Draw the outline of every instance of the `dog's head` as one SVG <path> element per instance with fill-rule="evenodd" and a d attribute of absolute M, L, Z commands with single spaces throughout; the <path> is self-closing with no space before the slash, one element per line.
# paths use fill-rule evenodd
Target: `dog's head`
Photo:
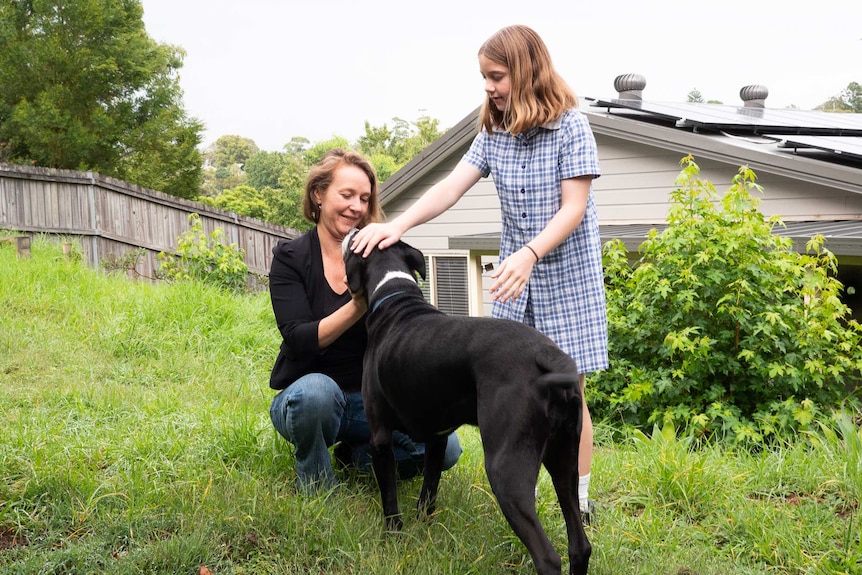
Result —
<path fill-rule="evenodd" d="M 342 252 L 345 263 L 348 286 L 351 292 L 356 293 L 363 292 L 369 304 L 390 290 L 392 286 L 408 281 L 416 284 L 415 273 L 425 280 L 426 274 L 425 258 L 421 251 L 401 241 L 383 250 L 376 247 L 365 259 L 359 254 L 354 253 L 350 246 L 358 229 L 353 228 L 342 241 Z"/>

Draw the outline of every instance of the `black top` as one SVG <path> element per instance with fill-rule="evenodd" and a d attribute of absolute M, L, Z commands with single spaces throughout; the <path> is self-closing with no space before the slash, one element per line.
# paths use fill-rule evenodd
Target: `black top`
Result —
<path fill-rule="evenodd" d="M 293 240 L 280 240 L 274 248 L 269 278 L 271 301 L 278 328 L 283 338 L 280 351 L 271 373 L 270 388 L 282 390 L 300 377 L 309 373 L 322 373 L 330 377 L 345 391 L 358 391 L 361 386 L 362 360 L 367 340 L 365 317 L 359 320 L 327 348 L 321 350 L 318 345 L 318 322 L 352 299 L 347 287 L 342 294 L 335 293 L 325 278 L 321 249 L 317 229 L 314 229 Z"/>

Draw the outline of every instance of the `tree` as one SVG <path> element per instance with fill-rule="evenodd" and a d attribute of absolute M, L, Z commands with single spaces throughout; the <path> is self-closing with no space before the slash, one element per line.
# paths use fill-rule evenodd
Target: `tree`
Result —
<path fill-rule="evenodd" d="M 839 297 L 843 287 L 835 277 L 838 261 L 823 247 L 823 237 L 812 238 L 805 253 L 797 253 L 791 239 L 772 233 L 781 223 L 777 216 L 767 220 L 760 212 L 754 173 L 743 165 L 730 188 L 720 199 L 711 184 L 699 178 L 699 168 L 688 155 L 672 196 L 667 229 L 660 233 L 653 230 L 639 249 L 640 258 L 632 268 L 624 244 L 616 239 L 605 246 L 604 261 L 607 281 L 610 353 L 615 359 L 610 369 L 598 375 L 589 388 L 591 409 L 597 417 L 620 418 L 623 422 L 647 428 L 669 422 L 699 434 L 727 435 L 741 442 L 794 433 L 813 421 L 817 411 L 839 406 L 848 390 L 859 381 L 862 359 L 862 328 Z"/>
<path fill-rule="evenodd" d="M 722 104 L 722 102 L 718 100 L 712 99 L 705 101 L 700 91 L 694 88 L 687 94 L 687 102 L 692 103 Z"/>
<path fill-rule="evenodd" d="M 441 133 L 438 128 L 440 122 L 427 116 L 421 116 L 416 122 L 410 123 L 399 118 L 395 118 L 394 140 L 389 153 L 394 157 L 398 169 L 408 162 L 439 137 Z"/>
<path fill-rule="evenodd" d="M 695 88 L 688 93 L 687 98 L 687 102 L 692 103 L 703 103 L 704 99 L 700 91 Z"/>
<path fill-rule="evenodd" d="M 394 125 L 391 130 L 386 124 L 375 127 L 365 122 L 365 134 L 357 140 L 357 149 L 369 158 L 387 156 L 391 158 L 393 162 L 386 162 L 386 177 L 404 165 L 440 136 L 439 121 L 423 115 L 417 121 L 412 123 L 400 118 L 393 118 Z M 394 163 L 394 170 L 388 167 Z M 386 179 L 381 177 L 381 182 Z"/>
<path fill-rule="evenodd" d="M 209 167 L 203 170 L 202 177 L 202 182 L 199 190 L 200 196 L 211 197 L 215 197 L 227 190 L 246 184 L 247 176 L 237 165 L 230 167 L 213 168 Z"/>
<path fill-rule="evenodd" d="M 310 146 L 311 142 L 306 138 L 297 136 L 293 136 L 289 142 L 285 144 L 284 149 L 285 153 L 290 154 L 299 154 Z"/>
<path fill-rule="evenodd" d="M 247 176 L 247 184 L 259 190 L 267 187 L 276 187 L 278 184 L 278 180 L 285 166 L 284 154 L 277 152 L 260 151 L 251 155 L 245 162 L 243 166 L 243 170 Z"/>
<path fill-rule="evenodd" d="M 837 96 L 833 96 L 823 103 L 814 109 L 829 112 L 839 112 L 862 113 L 862 85 L 856 82 L 850 82 L 846 88 Z"/>
<path fill-rule="evenodd" d="M 0 141 L 4 142 L 9 161 L 33 163 L 41 166 L 95 171 L 183 197 L 195 197 L 200 182 L 201 156 L 197 149 L 201 139 L 202 123 L 187 116 L 182 106 L 177 73 L 185 56 L 180 48 L 155 42 L 147 35 L 142 18 L 142 8 L 138 0 L 9 0 L 0 3 Z"/>
<path fill-rule="evenodd" d="M 262 194 L 255 188 L 245 185 L 241 185 L 232 189 L 226 190 L 214 198 L 205 197 L 197 198 L 201 202 L 211 206 L 238 214 L 263 220 L 266 219 L 268 212 L 268 206 Z"/>
<path fill-rule="evenodd" d="M 267 206 L 267 214 L 264 219 L 269 222 L 280 225 L 300 231 L 307 231 L 314 225 L 304 218 L 302 204 L 304 189 L 287 189 L 267 187 L 260 191 Z"/>
<path fill-rule="evenodd" d="M 302 204 L 305 191 L 305 181 L 310 167 L 318 162 L 326 152 L 334 148 L 354 149 L 364 154 L 375 168 L 380 184 L 440 136 L 438 120 L 423 116 L 413 123 L 394 117 L 394 127 L 383 126 L 375 127 L 366 122 L 366 133 L 353 145 L 343 137 L 336 136 L 313 144 L 306 138 L 294 137 L 285 145 L 283 153 L 259 151 L 251 140 L 238 136 L 222 136 L 207 150 L 208 168 L 205 172 L 200 201 L 302 231 L 309 229 L 313 225 L 304 218 Z M 260 216 L 261 201 L 265 206 L 264 214 Z M 251 200 L 250 189 L 259 194 Z"/>
<path fill-rule="evenodd" d="M 841 99 L 846 105 L 849 111 L 856 113 L 862 113 L 862 85 L 855 82 L 851 82 L 846 89 L 842 91 Z"/>
<path fill-rule="evenodd" d="M 212 147 L 211 157 L 213 165 L 217 168 L 230 168 L 236 165 L 242 165 L 253 155 L 260 150 L 253 140 L 237 135 L 225 135 L 218 138 Z"/>
<path fill-rule="evenodd" d="M 365 124 L 365 134 L 358 139 L 357 144 L 358 149 L 364 154 L 369 157 L 376 154 L 386 154 L 393 136 L 392 132 L 386 125 L 375 127 L 366 121 Z"/>

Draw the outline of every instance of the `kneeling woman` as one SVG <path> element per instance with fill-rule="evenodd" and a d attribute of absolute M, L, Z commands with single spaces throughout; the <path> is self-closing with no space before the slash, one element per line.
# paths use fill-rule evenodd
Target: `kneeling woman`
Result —
<path fill-rule="evenodd" d="M 376 173 L 370 163 L 358 153 L 336 149 L 327 153 L 309 173 L 304 200 L 304 215 L 316 226 L 297 239 L 280 241 L 274 249 L 269 279 L 272 306 L 283 341 L 271 375 L 270 386 L 280 391 L 272 401 L 270 413 L 274 428 L 294 446 L 298 488 L 305 492 L 331 488 L 337 484 L 329 448 L 337 443 L 336 456 L 340 463 L 370 472 L 369 431 L 360 392 L 363 355 L 367 339 L 365 325 L 366 303 L 363 297 L 353 297 L 347 288 L 341 244 L 350 229 L 381 220 Z M 425 446 L 396 431 L 394 442 L 399 477 L 407 478 L 422 474 Z M 443 469 L 453 467 L 462 451 L 454 431 L 449 437 Z"/>

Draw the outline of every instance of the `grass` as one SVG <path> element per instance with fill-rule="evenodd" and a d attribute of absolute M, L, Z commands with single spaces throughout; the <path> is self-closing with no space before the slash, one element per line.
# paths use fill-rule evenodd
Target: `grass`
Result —
<path fill-rule="evenodd" d="M 461 462 L 443 476 L 437 514 L 421 521 L 410 511 L 419 493 L 418 479 L 399 484 L 406 529 L 400 536 L 384 535 L 376 485 L 370 477 L 347 477 L 342 490 L 315 497 L 297 496 L 291 447 L 273 431 L 268 415 L 268 374 L 280 341 L 266 294 L 235 296 L 197 284 L 152 285 L 94 272 L 50 243 L 36 239 L 30 260 L 19 260 L 12 247 L 0 243 L 0 570 L 5 574 L 198 574 L 204 565 L 214 574 L 534 574 L 530 558 L 503 518 L 487 484 L 478 434 L 468 427 L 458 431 L 466 450 Z M 599 423 L 591 493 L 598 503 L 598 523 L 587 531 L 594 548 L 590 574 L 742 575 L 747 574 L 862 574 L 862 511 L 862 427 L 850 415 L 822 422 L 822 431 L 792 444 L 753 453 L 718 445 L 696 447 L 668 430 L 620 433 Z M 547 475 L 540 477 L 539 513 L 556 548 L 565 551 L 565 531 Z"/>

